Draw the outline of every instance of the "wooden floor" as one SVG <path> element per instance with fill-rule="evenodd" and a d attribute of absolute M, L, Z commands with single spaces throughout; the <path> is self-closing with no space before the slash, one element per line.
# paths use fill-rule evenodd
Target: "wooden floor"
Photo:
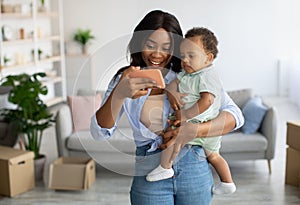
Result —
<path fill-rule="evenodd" d="M 229 162 L 230 167 L 232 172 L 233 178 L 237 185 L 237 189 L 236 193 L 226 196 L 214 196 L 212 203 L 214 205 L 224 204 L 239 205 L 251 205 L 255 204 L 272 205 L 285 205 L 300 204 L 299 191 L 297 187 L 284 185 L 285 173 L 286 140 L 285 136 L 286 132 L 286 122 L 290 120 L 300 120 L 300 112 L 297 107 L 284 98 L 273 98 L 264 98 L 270 103 L 276 106 L 279 113 L 279 124 L 278 131 L 279 133 L 276 146 L 275 159 L 271 161 L 272 170 L 272 174 L 268 174 L 268 165 L 266 160 L 247 161 L 235 162 Z M 131 181 L 131 177 L 117 174 L 104 169 L 98 169 L 96 182 L 88 191 L 55 191 L 47 189 L 48 171 L 48 166 L 47 164 L 44 175 L 44 181 L 38 183 L 33 190 L 17 196 L 13 198 L 0 198 L 0 204 L 15 205 L 31 204 L 42 205 L 47 205 L 60 203 L 66 205 L 94 204 L 109 205 L 129 205 L 129 193 Z M 46 134 L 43 140 L 42 151 L 48 156 L 48 164 L 57 157 L 53 130 L 50 129 Z M 217 176 L 213 170 L 214 177 L 217 183 Z"/>

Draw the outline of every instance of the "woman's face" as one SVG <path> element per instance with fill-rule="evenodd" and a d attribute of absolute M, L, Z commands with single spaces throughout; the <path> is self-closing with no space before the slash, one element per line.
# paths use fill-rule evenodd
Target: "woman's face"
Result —
<path fill-rule="evenodd" d="M 145 63 L 148 67 L 160 69 L 161 70 L 166 67 L 170 60 L 171 46 L 171 41 L 170 36 L 169 36 L 167 31 L 161 28 L 152 33 L 146 41 L 143 47 L 142 52 L 142 56 Z"/>

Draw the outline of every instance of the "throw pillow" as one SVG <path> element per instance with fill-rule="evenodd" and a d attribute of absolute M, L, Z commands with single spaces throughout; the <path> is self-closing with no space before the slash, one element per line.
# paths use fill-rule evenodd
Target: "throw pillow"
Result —
<path fill-rule="evenodd" d="M 268 109 L 262 102 L 261 98 L 257 96 L 251 98 L 245 105 L 242 110 L 243 114 L 244 114 L 245 122 L 241 129 L 242 132 L 246 134 L 252 134 L 256 132 L 260 127 L 262 121 Z"/>
<path fill-rule="evenodd" d="M 102 99 L 100 94 L 96 94 L 98 95 L 86 96 L 68 96 L 68 102 L 71 110 L 73 122 L 73 127 L 74 131 L 87 130 L 91 129 L 90 128 L 90 122 L 91 118 L 95 112 L 99 107 Z"/>

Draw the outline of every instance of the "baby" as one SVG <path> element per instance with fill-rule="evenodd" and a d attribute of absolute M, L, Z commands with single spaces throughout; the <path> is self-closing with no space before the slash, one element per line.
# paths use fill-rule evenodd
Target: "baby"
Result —
<path fill-rule="evenodd" d="M 222 83 L 220 80 L 212 63 L 216 57 L 218 52 L 217 46 L 218 41 L 213 32 L 205 28 L 193 28 L 186 33 L 185 37 L 180 46 L 182 72 L 179 73 L 176 79 L 167 86 L 167 94 L 172 107 L 175 111 L 175 115 L 171 125 L 175 126 L 179 126 L 181 122 L 201 123 L 217 117 L 221 104 L 221 94 L 223 91 Z M 209 161 L 215 169 L 219 176 L 221 181 L 213 190 L 213 194 L 229 194 L 235 192 L 236 187 L 233 182 L 228 164 L 223 157 L 218 153 L 221 145 L 221 136 L 218 137 L 196 138 L 187 144 L 189 144 L 203 147 Z M 161 160 L 161 164 L 147 175 L 146 179 L 149 181 L 156 181 L 172 177 L 174 173 L 170 159 L 173 152 L 172 146 L 162 152 Z M 183 105 L 184 109 L 180 109 Z"/>

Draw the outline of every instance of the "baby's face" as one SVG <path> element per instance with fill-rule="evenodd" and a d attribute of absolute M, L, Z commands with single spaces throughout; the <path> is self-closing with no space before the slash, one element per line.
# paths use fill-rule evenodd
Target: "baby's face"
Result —
<path fill-rule="evenodd" d="M 184 39 L 181 44 L 180 46 L 181 64 L 182 68 L 187 72 L 185 73 L 192 73 L 200 70 L 206 67 L 211 64 L 211 62 L 208 57 L 208 56 L 203 47 L 203 45 L 202 41 L 200 37 L 196 36 L 197 37 L 192 37 Z"/>

